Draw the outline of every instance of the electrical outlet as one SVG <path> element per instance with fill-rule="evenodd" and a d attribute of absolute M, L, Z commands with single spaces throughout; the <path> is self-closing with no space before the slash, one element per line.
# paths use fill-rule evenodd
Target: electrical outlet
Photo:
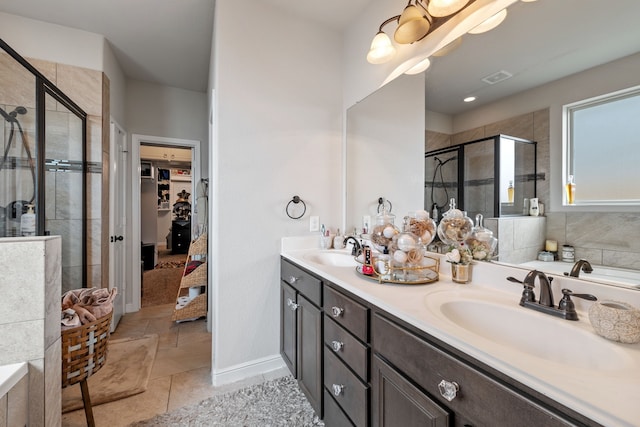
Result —
<path fill-rule="evenodd" d="M 366 230 L 367 233 L 370 232 L 371 224 L 371 217 L 368 215 L 364 215 L 363 218 L 363 229 Z"/>
<path fill-rule="evenodd" d="M 315 232 L 319 231 L 319 225 L 320 221 L 319 220 L 319 216 L 310 216 L 309 231 L 311 232 Z"/>

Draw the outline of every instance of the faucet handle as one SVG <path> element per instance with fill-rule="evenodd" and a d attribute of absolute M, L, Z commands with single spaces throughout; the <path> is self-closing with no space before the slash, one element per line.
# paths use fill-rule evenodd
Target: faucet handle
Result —
<path fill-rule="evenodd" d="M 574 293 L 569 289 L 562 289 L 563 296 L 558 306 L 558 309 L 564 311 L 564 317 L 568 320 L 578 320 L 577 312 L 576 312 L 574 303 L 571 299 L 571 296 L 573 296 L 592 301 L 597 301 L 597 297 L 593 295 L 589 294 L 578 294 Z"/>
<path fill-rule="evenodd" d="M 535 302 L 535 294 L 533 290 L 534 286 L 527 282 L 522 281 L 514 277 L 510 276 L 506 279 L 511 282 L 520 284 L 524 286 L 524 288 L 521 299 L 520 305 L 524 305 L 525 302 Z"/>

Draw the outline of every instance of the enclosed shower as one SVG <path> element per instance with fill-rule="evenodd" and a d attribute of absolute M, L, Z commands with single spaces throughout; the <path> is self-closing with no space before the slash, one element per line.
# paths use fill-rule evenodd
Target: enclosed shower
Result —
<path fill-rule="evenodd" d="M 62 290 L 85 286 L 87 282 L 86 227 L 86 113 L 27 61 L 7 45 L 4 41 L 0 40 L 0 238 L 10 238 L 49 235 L 62 235 Z"/>

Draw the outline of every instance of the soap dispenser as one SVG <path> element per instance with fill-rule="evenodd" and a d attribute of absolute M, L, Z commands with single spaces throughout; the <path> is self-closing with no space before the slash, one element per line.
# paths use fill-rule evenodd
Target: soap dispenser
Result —
<path fill-rule="evenodd" d="M 34 209 L 34 204 L 28 204 L 26 213 L 22 214 L 20 222 L 20 228 L 22 236 L 36 236 L 36 221 Z"/>

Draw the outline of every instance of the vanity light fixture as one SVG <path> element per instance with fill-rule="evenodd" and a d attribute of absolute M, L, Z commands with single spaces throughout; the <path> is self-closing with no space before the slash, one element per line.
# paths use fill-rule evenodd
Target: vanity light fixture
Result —
<path fill-rule="evenodd" d="M 397 24 L 393 39 L 397 44 L 411 44 L 421 40 L 464 8 L 476 0 L 409 0 L 403 12 L 386 20 L 380 25 L 379 30 L 372 41 L 367 57 L 368 62 L 375 64 L 381 64 L 390 61 L 395 53 L 395 48 L 383 28 L 394 20 Z"/>

